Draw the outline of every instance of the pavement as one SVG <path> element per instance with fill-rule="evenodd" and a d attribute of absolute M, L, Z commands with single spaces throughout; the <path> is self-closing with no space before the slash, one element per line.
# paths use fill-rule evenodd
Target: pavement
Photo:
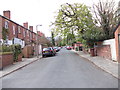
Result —
<path fill-rule="evenodd" d="M 6 67 L 2 70 L 0 70 L 0 78 L 5 76 L 9 74 L 22 68 L 40 59 L 41 58 L 43 57 L 41 56 L 38 57 L 40 58 L 35 57 L 31 58 L 22 58 L 22 61 L 13 63 L 13 64 Z"/>
<path fill-rule="evenodd" d="M 93 63 L 93 64 L 97 66 L 103 70 L 107 72 L 113 76 L 120 79 L 120 77 L 118 73 L 118 62 L 117 62 L 110 60 L 97 56 L 91 57 L 90 54 L 87 54 L 82 51 L 78 51 L 72 50 L 80 56 L 88 60 Z"/>

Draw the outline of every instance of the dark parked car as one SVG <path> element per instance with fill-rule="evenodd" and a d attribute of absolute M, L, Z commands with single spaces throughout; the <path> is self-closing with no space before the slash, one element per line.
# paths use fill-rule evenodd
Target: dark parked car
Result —
<path fill-rule="evenodd" d="M 48 47 L 50 48 L 44 48 L 43 51 L 43 57 L 48 56 L 55 56 L 56 52 L 52 47 Z"/>

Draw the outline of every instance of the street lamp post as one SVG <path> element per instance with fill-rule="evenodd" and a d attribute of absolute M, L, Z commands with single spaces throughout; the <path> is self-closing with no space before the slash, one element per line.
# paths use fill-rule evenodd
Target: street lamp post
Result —
<path fill-rule="evenodd" d="M 38 35 L 37 30 L 38 32 L 38 26 L 43 26 L 41 25 L 36 25 L 36 29 L 37 39 L 37 44 L 36 42 L 37 46 L 37 58 L 39 58 L 39 54 L 38 56 L 39 52 L 39 50 L 38 43 L 39 45 L 38 40 Z"/>

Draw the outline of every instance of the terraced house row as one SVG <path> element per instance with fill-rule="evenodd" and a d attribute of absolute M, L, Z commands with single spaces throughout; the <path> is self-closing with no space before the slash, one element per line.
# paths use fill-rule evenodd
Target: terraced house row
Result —
<path fill-rule="evenodd" d="M 41 45 L 49 42 L 45 36 L 44 34 L 39 31 L 38 30 L 36 34 L 33 30 L 33 26 L 28 26 L 28 22 L 23 23 L 23 26 L 19 24 L 14 21 L 11 20 L 11 13 L 8 9 L 8 11 L 3 11 L 3 15 L 0 15 L 0 44 L 4 43 L 3 42 L 4 37 L 3 30 L 5 31 L 6 29 L 8 33 L 6 35 L 6 41 L 5 43 L 9 45 L 16 44 L 20 44 L 23 50 L 23 53 L 25 57 L 30 57 L 31 53 L 32 55 L 36 55 L 38 53 L 36 52 L 39 47 L 39 54 L 41 53 L 40 48 L 41 50 Z M 37 45 L 38 44 L 40 45 Z"/>

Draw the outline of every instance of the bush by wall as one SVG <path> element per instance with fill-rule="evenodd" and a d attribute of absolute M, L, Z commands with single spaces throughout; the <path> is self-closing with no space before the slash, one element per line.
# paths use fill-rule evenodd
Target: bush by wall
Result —
<path fill-rule="evenodd" d="M 17 61 L 18 59 L 19 54 L 21 54 L 22 50 L 21 49 L 21 45 L 9 45 L 11 46 L 7 45 L 1 45 L 0 48 L 0 54 L 7 54 L 12 52 L 13 53 L 14 61 Z"/>
<path fill-rule="evenodd" d="M 10 46 L 6 45 L 1 45 L 0 48 L 0 53 L 7 52 L 12 52 L 12 48 Z"/>
<path fill-rule="evenodd" d="M 14 58 L 14 62 L 16 62 L 18 59 L 19 54 L 23 53 L 22 52 L 21 47 L 21 45 L 11 45 L 10 48 L 11 46 Z"/>

